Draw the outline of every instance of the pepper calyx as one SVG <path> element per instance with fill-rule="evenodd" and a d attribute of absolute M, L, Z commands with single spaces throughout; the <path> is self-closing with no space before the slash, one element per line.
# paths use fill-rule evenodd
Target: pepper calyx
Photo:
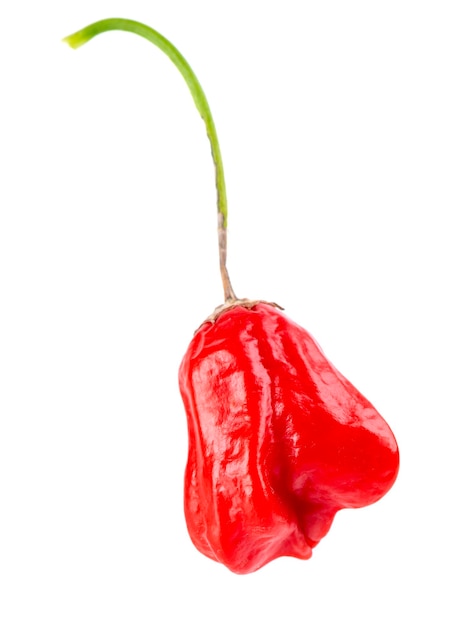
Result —
<path fill-rule="evenodd" d="M 247 309 L 251 309 L 259 304 L 263 304 L 271 306 L 280 310 L 284 310 L 284 308 L 275 302 L 271 302 L 263 300 L 253 300 L 244 298 L 242 299 L 233 299 L 226 302 L 216 307 L 212 314 L 208 317 L 204 321 L 202 325 L 208 322 L 215 323 L 218 318 L 225 312 L 231 309 L 239 306 Z M 195 332 L 197 332 L 198 328 Z"/>

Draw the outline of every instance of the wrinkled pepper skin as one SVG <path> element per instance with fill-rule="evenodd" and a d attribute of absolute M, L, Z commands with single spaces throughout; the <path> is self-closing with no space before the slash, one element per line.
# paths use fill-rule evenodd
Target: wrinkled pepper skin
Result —
<path fill-rule="evenodd" d="M 180 366 L 179 381 L 188 421 L 189 450 L 185 476 L 185 514 L 189 535 L 199 551 L 239 574 L 252 573 L 277 557 L 286 556 L 309 559 L 314 547 L 328 531 L 339 509 L 363 507 L 380 499 L 392 486 L 398 473 L 399 451 L 392 431 L 373 406 L 333 366 L 310 335 L 273 306 L 260 303 L 249 309 L 239 306 L 225 310 L 215 321 L 204 323 L 194 337 Z"/>

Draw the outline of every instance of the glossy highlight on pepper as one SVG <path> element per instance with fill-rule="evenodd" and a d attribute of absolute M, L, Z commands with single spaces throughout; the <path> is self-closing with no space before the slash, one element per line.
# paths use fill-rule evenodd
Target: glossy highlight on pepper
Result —
<path fill-rule="evenodd" d="M 238 306 L 225 309 L 214 322 L 206 322 L 195 335 L 182 362 L 179 375 L 180 387 L 188 418 L 189 450 L 185 478 L 185 513 L 189 533 L 194 544 L 202 553 L 240 574 L 253 572 L 277 557 L 286 556 L 309 559 L 313 549 L 327 533 L 337 512 L 343 508 L 357 508 L 371 504 L 385 495 L 396 479 L 399 463 L 398 447 L 390 428 L 374 407 L 333 366 L 310 335 L 273 306 L 266 304 L 257 304 L 251 308 Z"/>

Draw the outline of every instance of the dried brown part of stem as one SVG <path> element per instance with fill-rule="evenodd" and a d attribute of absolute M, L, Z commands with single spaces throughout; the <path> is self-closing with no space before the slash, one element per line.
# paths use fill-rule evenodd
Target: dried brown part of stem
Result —
<path fill-rule="evenodd" d="M 219 253 L 220 270 L 223 286 L 225 303 L 232 302 L 238 299 L 232 287 L 226 265 L 227 257 L 227 231 L 223 214 L 219 212 L 218 215 L 218 231 Z"/>

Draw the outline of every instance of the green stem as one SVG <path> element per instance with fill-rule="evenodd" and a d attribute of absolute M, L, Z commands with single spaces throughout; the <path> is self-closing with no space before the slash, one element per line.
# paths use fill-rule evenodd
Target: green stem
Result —
<path fill-rule="evenodd" d="M 220 269 L 224 291 L 225 302 L 232 302 L 237 299 L 232 288 L 226 266 L 227 246 L 227 200 L 223 164 L 217 135 L 210 108 L 203 90 L 191 67 L 175 46 L 159 33 L 153 29 L 141 23 L 131 20 L 116 18 L 111 18 L 96 22 L 63 39 L 67 43 L 74 49 L 79 47 L 100 33 L 115 30 L 127 31 L 137 34 L 153 43 L 167 55 L 181 73 L 187 84 L 194 100 L 196 106 L 205 124 L 208 137 L 210 141 L 213 161 L 215 166 L 215 177 L 217 194 L 218 226 Z"/>

